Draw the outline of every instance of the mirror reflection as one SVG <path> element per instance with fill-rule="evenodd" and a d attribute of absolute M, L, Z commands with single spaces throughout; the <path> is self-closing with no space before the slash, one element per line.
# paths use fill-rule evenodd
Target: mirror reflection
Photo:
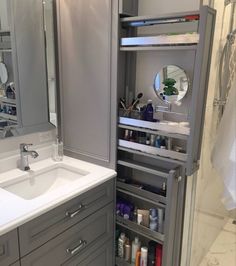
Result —
<path fill-rule="evenodd" d="M 159 98 L 163 101 L 169 103 L 173 103 L 180 102 L 185 96 L 186 95 L 189 88 L 189 80 L 184 70 L 181 68 L 177 66 L 173 65 L 169 65 L 162 68 L 162 70 L 155 76 L 154 85 L 154 89 L 158 97 Z"/>
<path fill-rule="evenodd" d="M 53 0 L 48 0 L 44 1 L 44 23 L 45 27 L 46 47 L 46 55 L 48 79 L 48 86 L 49 108 L 49 117 L 50 121 L 53 125 L 57 126 L 56 105 L 56 83 L 55 62 L 55 49 L 54 26 L 55 20 L 54 22 L 53 9 Z"/>
<path fill-rule="evenodd" d="M 18 1 L 0 0 L 0 139 L 7 137 L 14 136 L 52 129 L 57 124 L 56 111 L 56 76 L 55 69 L 54 24 L 53 0 L 24 0 Z"/>

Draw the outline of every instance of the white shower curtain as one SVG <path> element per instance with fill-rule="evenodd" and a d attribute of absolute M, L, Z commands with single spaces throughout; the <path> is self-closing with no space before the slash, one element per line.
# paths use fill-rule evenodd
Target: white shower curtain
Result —
<path fill-rule="evenodd" d="M 229 92 L 229 93 L 226 105 L 223 116 L 218 129 L 216 142 L 212 154 L 212 162 L 213 166 L 216 170 L 223 180 L 225 186 L 224 195 L 222 200 L 227 210 L 231 210 L 236 208 L 236 77 Z"/>

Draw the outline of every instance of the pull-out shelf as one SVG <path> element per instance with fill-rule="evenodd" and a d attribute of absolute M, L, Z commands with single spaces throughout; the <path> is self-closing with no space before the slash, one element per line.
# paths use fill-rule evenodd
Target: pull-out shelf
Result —
<path fill-rule="evenodd" d="M 150 240 L 156 241 L 158 243 L 163 244 L 164 240 L 164 235 L 159 233 L 160 232 L 153 231 L 146 227 L 138 224 L 129 220 L 125 220 L 125 219 L 119 216 L 117 216 L 116 221 L 117 224 L 130 230 L 140 235 L 141 235 Z"/>
<path fill-rule="evenodd" d="M 193 34 L 189 34 L 169 35 L 149 36 L 141 37 L 127 37 L 121 38 L 121 46 L 153 46 L 180 45 L 193 45 L 198 43 L 199 41 L 199 34 L 195 33 L 191 33 Z"/>

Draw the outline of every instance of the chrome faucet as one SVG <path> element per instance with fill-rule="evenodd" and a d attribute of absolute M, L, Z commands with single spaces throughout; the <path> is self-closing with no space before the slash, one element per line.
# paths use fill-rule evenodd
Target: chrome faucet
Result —
<path fill-rule="evenodd" d="M 32 150 L 28 150 L 29 146 L 31 146 L 34 144 L 27 144 L 23 143 L 21 144 L 20 145 L 20 157 L 21 155 L 20 162 L 20 168 L 21 170 L 26 171 L 30 170 L 28 156 L 31 156 L 33 158 L 37 158 L 39 155 L 36 151 Z"/>

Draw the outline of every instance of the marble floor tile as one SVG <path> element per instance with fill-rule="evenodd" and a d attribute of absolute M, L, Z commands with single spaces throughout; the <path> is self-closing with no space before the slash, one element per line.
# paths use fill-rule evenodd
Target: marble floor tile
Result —
<path fill-rule="evenodd" d="M 201 266 L 236 266 L 236 225 L 232 223 L 233 221 L 234 220 L 230 219 L 218 236 L 216 240 L 211 247 L 208 253 L 203 260 L 200 265 Z"/>

